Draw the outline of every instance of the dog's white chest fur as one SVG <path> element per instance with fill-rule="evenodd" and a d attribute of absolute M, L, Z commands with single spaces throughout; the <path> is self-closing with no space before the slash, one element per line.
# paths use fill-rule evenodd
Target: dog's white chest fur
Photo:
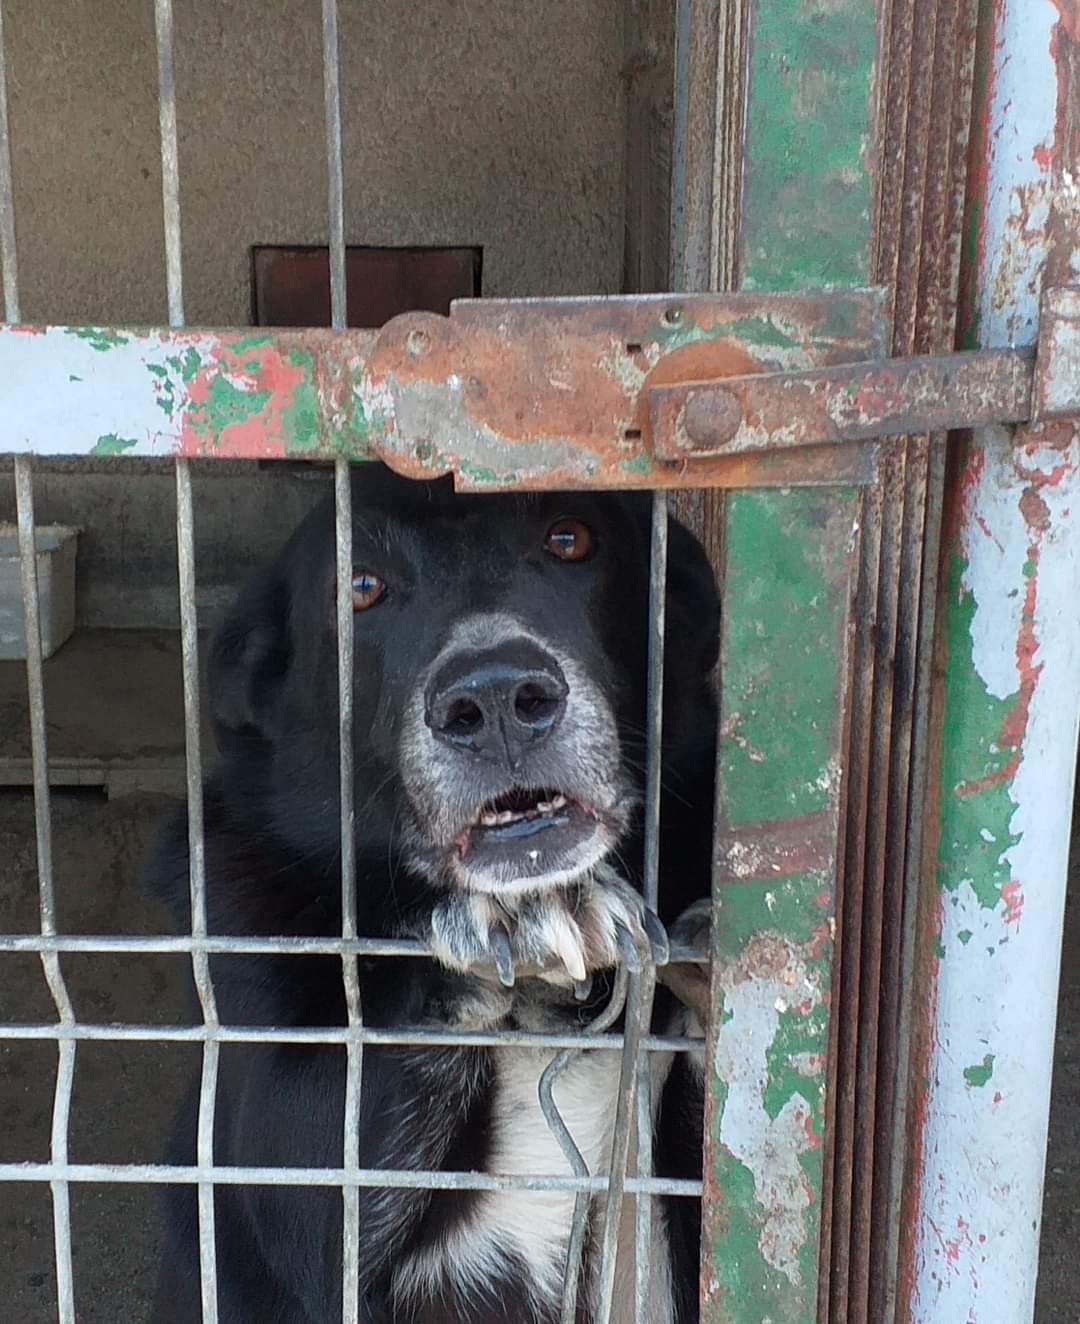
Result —
<path fill-rule="evenodd" d="M 505 1276 L 511 1261 L 526 1268 L 531 1284 L 528 1301 L 522 1303 L 523 1323 L 541 1307 L 546 1315 L 561 1299 L 566 1254 L 574 1202 L 574 1194 L 557 1191 L 501 1191 L 484 1195 L 468 1220 L 437 1250 L 428 1249 L 403 1260 L 395 1275 L 395 1291 L 404 1297 L 454 1287 L 465 1297 L 484 1297 L 486 1284 Z M 539 1079 L 555 1053 L 534 1049 L 499 1049 L 496 1057 L 497 1077 L 491 1124 L 490 1170 L 498 1174 L 569 1175 L 573 1172 L 541 1109 L 538 1094 Z M 607 1172 L 618 1100 L 620 1054 L 609 1051 L 585 1052 L 570 1063 L 554 1085 L 554 1100 L 591 1173 Z M 670 1324 L 672 1312 L 666 1229 L 658 1201 L 654 1201 L 651 1263 L 654 1282 L 649 1324 Z M 628 1324 L 633 1318 L 633 1198 L 624 1199 L 614 1324 Z M 579 1291 L 591 1300 L 593 1283 L 583 1280 Z"/>

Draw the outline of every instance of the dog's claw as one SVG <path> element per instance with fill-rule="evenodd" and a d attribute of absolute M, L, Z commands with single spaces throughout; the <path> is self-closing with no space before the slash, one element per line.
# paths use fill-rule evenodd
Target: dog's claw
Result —
<path fill-rule="evenodd" d="M 507 988 L 513 987 L 515 982 L 514 962 L 510 935 L 501 923 L 492 926 L 489 932 L 489 945 L 500 981 Z"/>
<path fill-rule="evenodd" d="M 667 964 L 670 958 L 670 944 L 665 927 L 657 914 L 646 906 L 643 910 L 643 925 L 650 944 L 654 964 L 659 967 Z"/>
<path fill-rule="evenodd" d="M 590 974 L 585 979 L 576 981 L 573 988 L 575 1000 L 582 1003 L 587 1001 L 591 995 L 593 986 L 593 978 Z"/>

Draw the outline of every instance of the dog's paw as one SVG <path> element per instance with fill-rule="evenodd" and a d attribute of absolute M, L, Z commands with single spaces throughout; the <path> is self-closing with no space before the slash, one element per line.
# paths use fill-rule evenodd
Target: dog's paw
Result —
<path fill-rule="evenodd" d="M 489 894 L 453 892 L 441 900 L 432 911 L 430 941 L 434 957 L 449 968 L 476 973 L 493 968 L 501 983 L 510 988 L 519 974 L 536 975 L 551 982 L 574 985 L 584 996 L 591 974 L 615 966 L 620 958 L 620 934 L 625 934 L 632 951 L 649 951 L 657 965 L 667 960 L 668 938 L 658 918 L 644 906 L 641 896 L 625 882 L 613 878 L 586 882 L 504 900 Z"/>
<path fill-rule="evenodd" d="M 710 999 L 710 968 L 707 962 L 679 960 L 677 950 L 675 957 L 659 977 L 697 1018 L 703 1026 L 707 1022 Z M 673 949 L 690 949 L 708 956 L 710 949 L 713 902 L 711 898 L 703 898 L 692 905 L 680 915 L 670 929 L 670 938 Z"/>

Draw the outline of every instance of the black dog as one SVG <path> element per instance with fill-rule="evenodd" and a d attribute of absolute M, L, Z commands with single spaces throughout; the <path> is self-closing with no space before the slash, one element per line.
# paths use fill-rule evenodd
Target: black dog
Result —
<path fill-rule="evenodd" d="M 361 961 L 363 1015 L 368 1026 L 559 1030 L 583 1026 L 607 1004 L 619 930 L 658 933 L 640 898 L 650 501 L 642 496 L 457 497 L 445 482 L 412 484 L 372 465 L 354 475 L 355 803 L 359 933 L 423 938 L 438 959 Z M 204 789 L 210 931 L 218 934 L 331 936 L 340 932 L 338 730 L 334 517 L 327 504 L 302 523 L 271 569 L 247 586 L 212 647 L 209 681 L 222 765 Z M 365 1188 L 361 1195 L 360 1285 L 363 1320 L 435 1324 L 553 1324 L 557 1317 L 574 1197 L 562 1192 L 441 1192 Z M 537 1081 L 552 1052 L 530 1048 L 368 1047 L 364 1054 L 360 1162 L 365 1167 L 551 1174 L 571 1171 L 537 1104 Z M 718 605 L 712 573 L 696 540 L 673 522 L 668 580 L 661 914 L 670 922 L 708 891 Z M 326 1324 L 341 1316 L 342 1196 L 337 1188 L 217 1187 L 215 1236 L 223 1324 Z M 336 1046 L 224 1045 L 221 1057 L 214 1161 L 222 1165 L 341 1166 L 345 1052 Z M 335 1026 L 346 1023 L 340 961 L 334 958 L 220 956 L 211 963 L 224 1025 Z M 653 1058 L 655 1171 L 664 1176 L 700 1176 L 701 1086 L 699 1066 L 682 1054 Z M 698 1202 L 674 1198 L 653 1201 L 653 1320 L 658 1324 L 697 1320 Z M 617 1099 L 619 1054 L 597 1050 L 577 1058 L 556 1086 L 555 1100 L 592 1172 L 605 1172 Z M 155 1321 L 180 1324 L 200 1318 L 194 1188 L 171 1193 L 171 1234 Z M 189 923 L 186 817 L 167 830 L 152 866 L 152 886 Z M 581 1277 L 579 1321 L 591 1319 L 601 1220 L 593 1208 Z M 172 1161 L 194 1161 L 193 1108 L 186 1110 Z M 678 1004 L 658 990 L 656 1028 L 684 1027 Z M 617 1318 L 623 1320 L 632 1266 L 620 1252 Z"/>

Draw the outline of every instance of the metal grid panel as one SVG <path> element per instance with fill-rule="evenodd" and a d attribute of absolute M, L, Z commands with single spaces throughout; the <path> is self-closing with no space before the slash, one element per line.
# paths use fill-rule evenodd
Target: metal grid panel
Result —
<path fill-rule="evenodd" d="M 607 1324 L 613 1305 L 617 1237 L 624 1194 L 637 1195 L 635 1320 L 647 1321 L 651 1195 L 701 1196 L 701 1182 L 655 1178 L 651 1172 L 649 1053 L 699 1049 L 699 1039 L 647 1034 L 657 975 L 650 950 L 624 937 L 612 1002 L 585 1033 L 563 1036 L 512 1031 L 486 1033 L 366 1029 L 361 1012 L 358 959 L 363 956 L 426 955 L 422 944 L 360 939 L 356 919 L 352 720 L 351 495 L 349 461 L 340 457 L 335 464 L 341 831 L 342 936 L 340 940 L 214 938 L 208 934 L 199 701 L 198 626 L 195 604 L 194 514 L 189 460 L 176 460 L 176 506 L 189 829 L 191 933 L 189 938 L 66 937 L 56 934 L 43 673 L 35 558 L 32 467 L 28 455 L 16 459 L 22 594 L 26 628 L 40 896 L 40 935 L 0 935 L 0 952 L 38 952 L 58 1015 L 58 1024 L 0 1025 L 0 1040 L 55 1040 L 59 1051 L 49 1163 L 0 1164 L 0 1181 L 49 1182 L 53 1193 L 59 1324 L 75 1324 L 69 1183 L 196 1184 L 202 1309 L 205 1324 L 218 1324 L 214 1185 L 338 1186 L 344 1195 L 342 1324 L 357 1324 L 361 1187 L 395 1187 L 440 1190 L 560 1190 L 577 1192 L 562 1314 L 565 1324 L 575 1319 L 580 1261 L 591 1194 L 606 1193 L 596 1324 Z M 424 1046 L 541 1046 L 560 1050 L 541 1081 L 540 1102 L 546 1119 L 570 1160 L 574 1176 L 529 1176 L 361 1168 L 359 1133 L 363 1048 L 366 1043 Z M 345 1044 L 347 1061 L 342 1168 L 218 1167 L 213 1148 L 220 1044 L 224 1043 Z M 77 1044 L 82 1041 L 198 1042 L 204 1055 L 198 1100 L 197 1157 L 194 1166 L 69 1163 L 68 1134 Z M 337 954 L 341 960 L 348 1026 L 310 1030 L 221 1025 L 210 970 L 211 953 Z M 189 953 L 203 1024 L 185 1027 L 95 1025 L 77 1022 L 59 964 L 62 952 Z M 599 1049 L 622 1054 L 619 1101 L 607 1174 L 590 1173 L 553 1100 L 554 1079 L 583 1051 Z M 646 800 L 646 902 L 655 908 L 658 882 L 664 603 L 667 541 L 667 500 L 656 495 L 651 547 Z M 181 218 L 171 0 L 155 0 L 166 279 L 170 327 L 184 326 Z M 332 324 L 338 332 L 345 327 L 345 266 L 340 91 L 336 0 L 322 0 Z M 8 144 L 2 14 L 0 7 L 0 239 L 7 321 L 19 318 L 13 195 Z M 629 1175 L 635 1114 L 638 1122 L 635 1175 Z M 625 1033 L 606 1033 L 625 1008 Z M 674 953 L 690 961 L 704 959 L 697 952 Z"/>

